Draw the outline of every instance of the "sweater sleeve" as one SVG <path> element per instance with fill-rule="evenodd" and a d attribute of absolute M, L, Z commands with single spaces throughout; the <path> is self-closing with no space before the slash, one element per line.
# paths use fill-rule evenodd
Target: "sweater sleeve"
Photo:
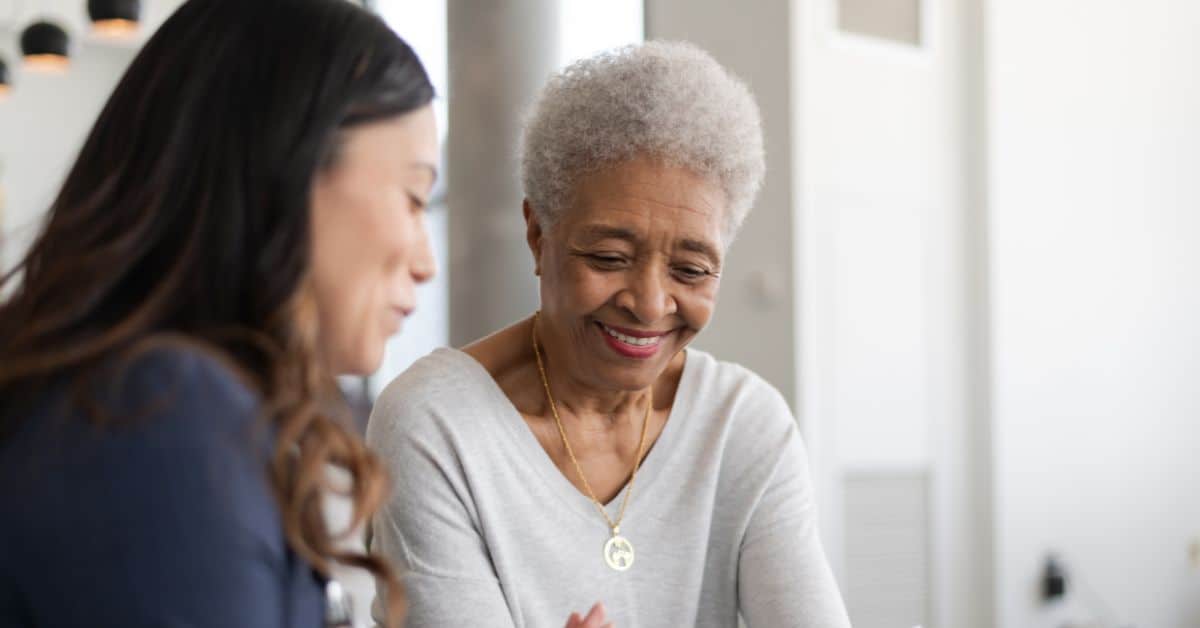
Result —
<path fill-rule="evenodd" d="M 440 382 L 435 374 L 418 385 L 412 381 L 422 375 L 416 369 L 390 385 L 381 396 L 372 413 L 367 432 L 367 443 L 384 458 L 395 484 L 390 499 L 371 522 L 370 550 L 387 558 L 397 569 L 405 590 L 408 626 L 471 626 L 511 628 L 514 624 L 470 500 L 470 489 L 444 421 L 466 420 L 462 392 L 442 388 L 453 388 L 453 377 Z M 374 621 L 382 621 L 382 606 L 378 597 L 372 607 Z M 455 404 L 438 404 L 438 398 L 455 399 Z"/>
<path fill-rule="evenodd" d="M 740 610 L 749 627 L 849 628 L 850 624 L 839 592 L 819 539 L 812 484 L 807 465 L 807 456 L 795 422 L 783 398 L 772 388 L 764 394 L 766 405 L 760 416 L 771 417 L 765 423 L 770 425 L 759 434 L 760 442 L 769 443 L 771 451 L 762 459 L 774 469 L 751 515 L 742 543 L 738 565 L 739 599 Z"/>

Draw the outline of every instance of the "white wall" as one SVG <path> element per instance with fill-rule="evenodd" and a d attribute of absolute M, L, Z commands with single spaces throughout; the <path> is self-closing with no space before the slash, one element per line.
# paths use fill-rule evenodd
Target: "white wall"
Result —
<path fill-rule="evenodd" d="M 929 375 L 924 353 L 929 338 L 928 319 L 933 306 L 927 257 L 946 213 L 961 205 L 961 167 L 956 160 L 961 134 L 955 132 L 957 95 L 953 81 L 953 54 L 941 28 L 929 35 L 928 49 L 857 39 L 839 33 L 834 25 L 833 2 L 807 2 L 809 19 L 803 36 L 802 173 L 811 271 L 825 292 L 814 296 L 827 339 L 830 402 L 837 428 L 838 461 L 845 467 L 922 467 L 930 461 L 928 412 L 930 404 Z M 939 10 L 949 2 L 926 2 Z"/>
<path fill-rule="evenodd" d="M 3 210 L 3 240 L 0 244 L 7 264 L 14 263 L 19 252 L 34 234 L 43 213 L 48 207 L 92 124 L 133 53 L 127 49 L 84 46 L 79 51 L 69 74 L 61 76 L 17 73 L 15 85 L 6 101 L 0 103 L 0 160 L 3 164 L 0 182 L 6 192 Z M 19 66 L 16 55 L 5 53 L 11 66 Z"/>
<path fill-rule="evenodd" d="M 0 53 L 6 60 L 13 75 L 14 85 L 7 99 L 0 102 L 0 182 L 6 199 L 0 213 L 0 268 L 7 268 L 14 263 L 38 227 L 43 212 L 47 209 L 82 143 L 113 88 L 135 54 L 138 46 L 183 0 L 152 0 L 144 3 L 142 32 L 130 41 L 114 43 L 94 40 L 87 32 L 86 2 L 79 0 L 26 0 L 22 2 L 0 3 L 0 7 L 16 7 L 16 22 L 10 22 L 7 14 L 0 15 Z M 71 68 L 66 75 L 46 75 L 24 71 L 20 61 L 18 43 L 21 29 L 32 22 L 47 17 L 69 30 L 74 45 Z"/>
<path fill-rule="evenodd" d="M 836 1 L 808 0 L 803 6 L 795 55 L 801 88 L 799 132 L 803 274 L 800 280 L 805 416 L 820 424 L 818 447 L 835 452 L 824 487 L 829 548 L 845 584 L 851 618 L 871 607 L 882 612 L 889 592 L 877 590 L 882 582 L 905 584 L 907 578 L 925 578 L 929 626 L 986 626 L 989 564 L 969 496 L 976 491 L 972 436 L 978 418 L 970 379 L 972 319 L 969 288 L 975 263 L 964 244 L 975 208 L 969 149 L 975 134 L 967 91 L 974 66 L 968 29 L 970 3 L 960 0 L 922 1 L 923 44 L 918 48 L 848 35 L 836 29 Z M 843 546 L 843 534 L 863 523 L 845 519 L 842 504 L 844 478 L 865 472 L 880 476 L 917 472 L 929 477 L 927 519 L 931 555 L 906 560 L 894 574 L 874 574 L 857 584 L 846 571 L 857 548 Z M 884 571 L 891 557 L 883 555 L 864 561 Z M 891 617 L 888 625 L 912 625 L 914 617 Z"/>
<path fill-rule="evenodd" d="M 1073 575 L 1110 608 L 1109 619 L 1140 628 L 1179 628 L 1200 626 L 1200 569 L 1187 566 L 1187 543 L 1200 535 L 1200 227 L 1200 4 L 1190 0 L 1098 1 L 1083 4 L 1067 0 L 992 0 L 989 5 L 990 226 L 993 236 L 994 387 L 999 627 L 1048 628 L 1087 618 L 1086 598 L 1043 608 L 1034 596 L 1042 559 L 1051 550 L 1065 557 Z"/>

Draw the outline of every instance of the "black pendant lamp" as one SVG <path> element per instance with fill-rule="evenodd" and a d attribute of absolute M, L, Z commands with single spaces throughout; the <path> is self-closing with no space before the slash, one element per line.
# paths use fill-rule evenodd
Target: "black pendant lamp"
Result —
<path fill-rule="evenodd" d="M 87 6 L 89 15 L 93 25 L 93 33 L 100 36 L 117 38 L 128 37 L 137 32 L 141 10 L 141 0 L 88 0 Z"/>
<path fill-rule="evenodd" d="M 0 99 L 6 97 L 11 88 L 11 79 L 8 67 L 3 58 L 0 58 Z"/>
<path fill-rule="evenodd" d="M 29 26 L 21 33 L 20 44 L 26 67 L 32 71 L 53 72 L 64 72 L 69 66 L 69 51 L 70 41 L 67 32 L 56 24 L 46 21 L 38 21 Z"/>

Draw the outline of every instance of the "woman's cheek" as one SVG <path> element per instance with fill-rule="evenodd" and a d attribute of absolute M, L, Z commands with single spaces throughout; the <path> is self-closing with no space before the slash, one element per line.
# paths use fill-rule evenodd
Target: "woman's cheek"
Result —
<path fill-rule="evenodd" d="M 715 286 L 708 288 L 700 288 L 684 294 L 677 298 L 677 303 L 679 314 L 686 325 L 698 331 L 704 328 L 710 322 L 715 309 L 717 291 Z"/>

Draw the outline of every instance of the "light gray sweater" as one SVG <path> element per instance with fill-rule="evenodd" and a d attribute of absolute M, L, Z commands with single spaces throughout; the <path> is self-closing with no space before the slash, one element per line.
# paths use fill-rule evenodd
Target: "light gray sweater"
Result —
<path fill-rule="evenodd" d="M 644 461 L 620 531 L 637 551 L 629 571 L 615 572 L 604 563 L 603 547 L 612 534 L 593 504 L 561 474 L 502 390 L 480 364 L 462 351 L 440 349 L 423 358 L 386 388 L 371 417 L 366 440 L 385 460 L 395 481 L 393 495 L 371 524 L 371 549 L 394 561 L 406 588 L 409 626 L 562 627 L 571 611 L 584 611 L 601 600 L 618 628 L 683 626 L 736 627 L 739 611 L 750 627 L 848 628 L 850 623 L 818 538 L 811 480 L 798 428 L 781 394 L 755 374 L 692 348 L 687 352 L 684 370 L 666 426 Z M 624 490 L 607 506 L 615 519 Z"/>

